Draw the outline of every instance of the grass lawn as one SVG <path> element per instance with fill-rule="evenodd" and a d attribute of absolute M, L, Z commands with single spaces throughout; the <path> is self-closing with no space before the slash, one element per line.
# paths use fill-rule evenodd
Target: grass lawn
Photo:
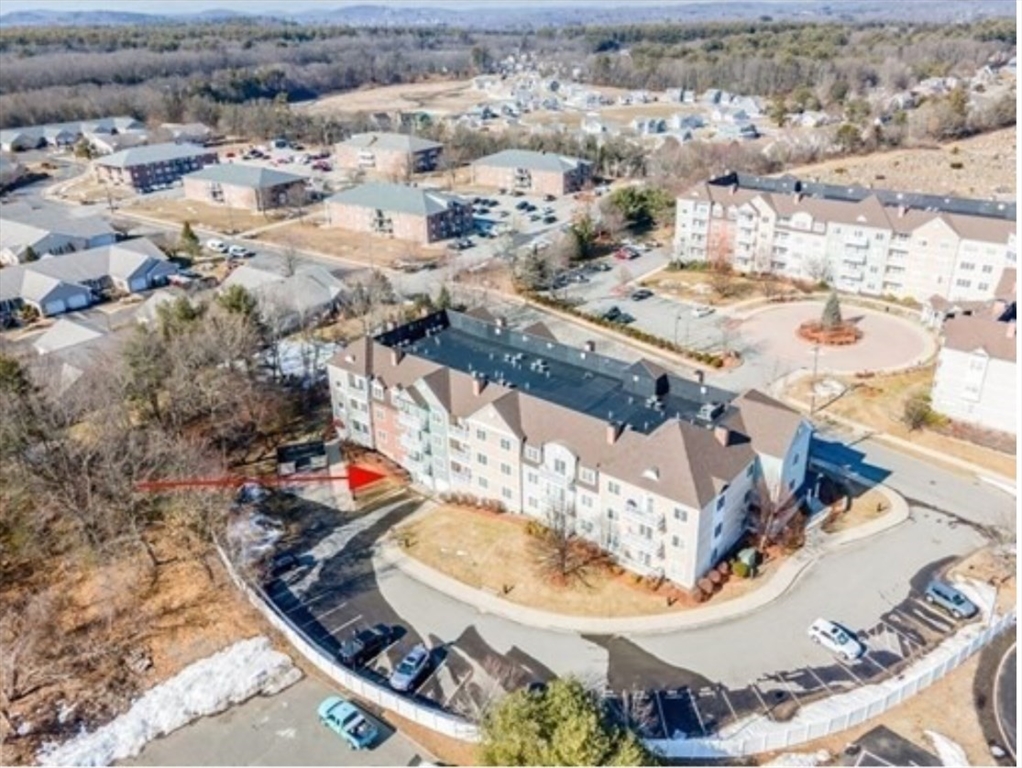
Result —
<path fill-rule="evenodd" d="M 423 246 L 413 242 L 354 232 L 340 228 L 318 226 L 316 221 L 308 219 L 304 221 L 297 221 L 259 233 L 253 239 L 279 244 L 301 250 L 309 250 L 372 266 L 383 267 L 391 266 L 394 261 L 401 259 L 442 259 L 446 253 L 444 244 Z"/>
<path fill-rule="evenodd" d="M 727 295 L 723 296 L 714 287 L 713 283 L 715 276 L 711 271 L 695 270 L 680 270 L 674 271 L 662 270 L 652 277 L 639 280 L 641 286 L 647 287 L 660 293 L 688 301 L 693 301 L 714 306 L 726 306 L 756 298 L 764 298 L 770 295 L 764 288 L 768 281 L 755 279 L 732 273 L 726 277 Z M 798 293 L 797 288 L 776 280 L 773 284 L 774 294 Z"/>
<path fill-rule="evenodd" d="M 550 583 L 537 568 L 525 526 L 527 518 L 509 515 L 500 516 L 474 510 L 449 506 L 440 506 L 396 530 L 399 537 L 407 536 L 406 554 L 464 584 L 493 593 L 511 602 L 543 610 L 569 615 L 603 617 L 623 617 L 683 611 L 698 605 L 667 582 L 658 592 L 636 580 L 635 575 L 628 572 L 616 576 L 607 570 L 594 568 L 585 576 L 585 582 L 559 586 Z M 757 579 L 731 578 L 707 604 L 713 604 L 745 594 L 764 582 L 777 567 L 778 560 L 764 564 Z M 673 597 L 673 605 L 668 605 L 668 596 Z"/>
<path fill-rule="evenodd" d="M 886 497 L 878 491 L 871 489 L 853 497 L 850 508 L 846 511 L 833 515 L 824 524 L 823 528 L 828 533 L 837 533 L 857 526 L 881 517 L 890 511 L 890 505 Z"/>
<path fill-rule="evenodd" d="M 246 210 L 214 205 L 192 200 L 182 199 L 151 198 L 140 200 L 130 207 L 132 211 L 144 215 L 175 223 L 182 223 L 187 220 L 193 225 L 229 234 L 233 234 L 269 224 L 284 218 L 283 212 L 258 213 Z"/>
<path fill-rule="evenodd" d="M 935 369 L 930 366 L 908 372 L 859 380 L 848 377 L 832 377 L 851 387 L 847 393 L 831 403 L 818 404 L 817 414 L 823 416 L 832 414 L 849 419 L 874 430 L 900 438 L 929 449 L 973 463 L 1005 476 L 1014 478 L 1016 474 L 1015 456 L 926 429 L 911 431 L 901 420 L 906 400 L 914 394 L 929 392 Z M 797 383 L 789 392 L 790 396 L 803 403 L 810 402 L 810 381 L 806 379 Z"/>

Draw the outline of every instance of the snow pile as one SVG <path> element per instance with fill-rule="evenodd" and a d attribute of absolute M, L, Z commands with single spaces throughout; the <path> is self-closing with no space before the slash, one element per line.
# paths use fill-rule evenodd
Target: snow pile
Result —
<path fill-rule="evenodd" d="M 316 381 L 326 377 L 326 362 L 342 347 L 336 343 L 305 340 L 285 339 L 277 343 L 277 356 L 275 361 L 272 351 L 263 352 L 259 358 L 259 362 L 272 370 L 275 362 L 279 375 L 285 377 L 293 377 L 303 380 L 311 378 Z"/>
<path fill-rule="evenodd" d="M 147 742 L 170 733 L 200 717 L 218 713 L 257 694 L 273 695 L 301 679 L 301 673 L 288 656 L 272 649 L 268 637 L 258 637 L 239 642 L 212 656 L 194 663 L 169 680 L 151 689 L 133 703 L 129 711 L 92 733 L 84 733 L 61 745 L 45 745 L 36 757 L 42 765 L 104 766 L 139 754 Z"/>
<path fill-rule="evenodd" d="M 249 564 L 258 560 L 273 548 L 276 543 L 283 535 L 283 527 L 281 523 L 258 512 L 248 513 L 242 512 L 232 518 L 228 523 L 226 534 L 227 541 L 233 551 L 237 553 L 242 564 Z"/>
<path fill-rule="evenodd" d="M 934 731 L 924 731 L 924 733 L 930 740 L 943 766 L 969 766 L 970 763 L 964 749 L 956 742 Z"/>
<path fill-rule="evenodd" d="M 992 585 L 973 579 L 966 578 L 956 580 L 954 586 L 976 605 L 983 617 L 984 621 L 989 622 L 995 612 L 997 597 L 997 589 Z"/>
<path fill-rule="evenodd" d="M 830 753 L 826 750 L 820 750 L 813 753 L 784 753 L 763 765 L 768 766 L 785 766 L 798 767 L 802 766 L 811 767 L 820 765 L 828 762 L 831 758 Z"/>

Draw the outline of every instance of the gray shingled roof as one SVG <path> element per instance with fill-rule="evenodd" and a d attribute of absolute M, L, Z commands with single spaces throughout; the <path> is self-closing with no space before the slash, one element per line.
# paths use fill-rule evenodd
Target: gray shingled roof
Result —
<path fill-rule="evenodd" d="M 98 216 L 71 217 L 67 212 L 48 205 L 35 207 L 24 204 L 16 203 L 0 207 L 0 249 L 10 249 L 17 252 L 30 245 L 34 246 L 51 233 L 88 239 L 114 234 L 115 230 L 105 220 Z"/>
<path fill-rule="evenodd" d="M 198 171 L 188 174 L 183 178 L 204 180 L 217 183 L 259 189 L 265 189 L 287 184 L 304 181 L 305 177 L 298 175 L 260 166 L 237 163 L 210 164 Z"/>
<path fill-rule="evenodd" d="M 441 143 L 405 134 L 382 132 L 368 132 L 354 135 L 339 144 L 361 148 L 369 148 L 410 153 L 426 151 L 444 147 Z"/>
<path fill-rule="evenodd" d="M 477 165 L 516 168 L 523 168 L 531 170 L 563 172 L 573 171 L 582 163 L 588 163 L 584 160 L 552 153 L 513 149 L 509 149 L 476 160 L 473 164 Z"/>
<path fill-rule="evenodd" d="M 467 202 L 459 197 L 447 194 L 438 190 L 381 182 L 364 184 L 338 193 L 328 198 L 328 202 L 338 203 L 387 211 L 426 216 L 446 211 L 455 203 L 467 206 Z"/>
<path fill-rule="evenodd" d="M 146 146 L 136 147 L 118 152 L 93 161 L 102 166 L 122 168 L 183 159 L 199 157 L 211 154 L 213 150 L 193 144 L 185 143 L 164 143 Z"/>

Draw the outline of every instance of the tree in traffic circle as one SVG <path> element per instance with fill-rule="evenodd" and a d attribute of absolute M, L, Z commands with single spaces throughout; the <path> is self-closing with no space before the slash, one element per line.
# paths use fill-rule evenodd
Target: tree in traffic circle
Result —
<path fill-rule="evenodd" d="M 828 298 L 821 315 L 821 323 L 822 327 L 829 330 L 837 328 L 841 326 L 843 321 L 839 300 L 836 292 L 832 292 Z"/>

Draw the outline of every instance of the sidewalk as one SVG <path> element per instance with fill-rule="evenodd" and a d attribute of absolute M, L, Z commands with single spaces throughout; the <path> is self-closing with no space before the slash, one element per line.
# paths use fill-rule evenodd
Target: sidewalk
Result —
<path fill-rule="evenodd" d="M 564 615 L 512 603 L 494 594 L 468 586 L 411 558 L 393 541 L 379 541 L 373 553 L 374 570 L 395 567 L 409 577 L 464 604 L 472 606 L 482 613 L 496 615 L 518 624 L 546 630 L 586 634 L 627 635 L 631 636 L 666 633 L 720 623 L 759 610 L 780 597 L 795 584 L 800 575 L 824 556 L 848 544 L 880 533 L 904 522 L 909 516 L 908 505 L 900 494 L 881 484 L 875 487 L 889 498 L 890 511 L 880 518 L 832 536 L 817 530 L 807 534 L 807 545 L 784 561 L 775 574 L 753 591 L 738 598 L 677 613 L 617 618 L 599 618 Z M 430 508 L 426 506 L 415 515 L 427 514 Z"/>

